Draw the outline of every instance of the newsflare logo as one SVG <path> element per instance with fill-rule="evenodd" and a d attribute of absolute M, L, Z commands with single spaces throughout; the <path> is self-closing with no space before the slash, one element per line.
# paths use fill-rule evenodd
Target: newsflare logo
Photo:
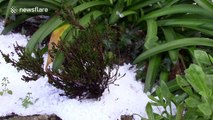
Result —
<path fill-rule="evenodd" d="M 12 14 L 21 13 L 41 13 L 48 12 L 48 8 L 43 8 L 39 7 L 35 6 L 37 7 L 23 8 L 18 8 L 14 6 L 12 6 L 10 10 L 10 11 Z"/>
<path fill-rule="evenodd" d="M 12 6 L 10 10 L 10 12 L 14 14 L 18 12 L 18 8 L 17 8 L 13 6 Z"/>

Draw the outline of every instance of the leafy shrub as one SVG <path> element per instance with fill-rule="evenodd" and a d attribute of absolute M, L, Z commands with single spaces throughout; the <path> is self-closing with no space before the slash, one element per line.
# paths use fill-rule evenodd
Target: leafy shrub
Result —
<path fill-rule="evenodd" d="M 91 98 L 96 98 L 100 97 L 109 84 L 113 84 L 113 83 L 117 78 L 117 72 L 118 68 L 115 64 L 118 60 L 114 52 L 118 49 L 112 50 L 107 50 L 103 42 L 109 42 L 113 43 L 114 41 L 113 36 L 106 32 L 102 33 L 96 30 L 95 26 L 92 26 L 80 31 L 78 35 L 75 36 L 75 41 L 72 43 L 63 41 L 63 40 L 59 42 L 59 45 L 54 45 L 54 46 L 50 53 L 52 58 L 56 57 L 58 53 L 64 53 L 64 61 L 60 68 L 56 70 L 50 68 L 47 72 L 50 82 L 55 86 L 59 88 L 64 90 L 66 94 L 70 97 Z M 115 67 L 116 71 L 113 75 L 112 71 Z"/>

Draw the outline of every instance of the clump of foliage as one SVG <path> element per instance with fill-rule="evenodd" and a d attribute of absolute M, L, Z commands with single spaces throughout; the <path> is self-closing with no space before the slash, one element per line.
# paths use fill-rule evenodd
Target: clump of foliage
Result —
<path fill-rule="evenodd" d="M 0 51 L 6 62 L 7 63 L 11 63 L 18 71 L 23 70 L 26 72 L 27 76 L 25 75 L 22 76 L 22 80 L 29 82 L 27 81 L 32 80 L 36 80 L 41 76 L 45 76 L 45 73 L 43 69 L 43 63 L 42 50 L 39 50 L 33 53 L 32 55 L 27 52 L 25 52 L 25 47 L 21 46 L 20 47 L 17 43 L 14 47 L 15 51 L 19 58 L 19 60 L 18 61 L 14 59 L 10 58 L 9 54 L 5 54 L 1 51 Z"/>
<path fill-rule="evenodd" d="M 169 89 L 167 85 L 164 81 L 161 81 L 160 87 L 155 91 L 157 98 L 151 95 L 149 98 L 154 101 L 152 102 L 147 104 L 146 109 L 148 116 L 150 120 L 156 119 L 154 120 L 162 120 L 166 119 L 171 120 L 208 120 L 212 119 L 213 115 L 213 107 L 212 109 L 213 103 L 213 88 L 213 76 L 213 70 L 212 65 L 213 57 L 208 54 L 204 51 L 200 50 L 195 50 L 194 53 L 195 63 L 190 65 L 185 71 L 185 75 L 177 75 L 176 79 L 177 83 L 181 90 L 177 90 L 179 91 L 175 93 L 172 93 Z M 154 113 L 153 112 L 152 106 L 160 106 L 164 108 L 162 114 L 158 114 Z M 172 110 L 172 104 L 174 104 L 173 108 L 174 107 L 175 107 L 177 111 Z"/>
<path fill-rule="evenodd" d="M 54 45 L 53 49 L 50 51 L 52 59 L 53 58 L 57 57 L 58 53 L 64 53 L 64 61 L 62 65 L 58 69 L 54 70 L 55 69 L 48 69 L 47 74 L 51 83 L 56 87 L 64 90 L 67 96 L 71 97 L 71 98 L 75 97 L 86 98 L 96 98 L 100 97 L 109 84 L 113 84 L 117 78 L 117 74 L 118 66 L 114 65 L 119 62 L 115 53 L 119 49 L 115 48 L 107 48 L 106 43 L 114 43 L 115 40 L 113 36 L 112 32 L 108 31 L 102 33 L 102 32 L 98 31 L 95 26 L 91 26 L 87 28 L 80 30 L 77 35 L 75 35 L 73 43 L 66 41 L 60 41 L 58 45 Z M 112 72 L 113 69 L 116 69 L 115 73 Z"/>
<path fill-rule="evenodd" d="M 1 84 L 1 85 L 3 88 L 0 92 L 0 96 L 4 95 L 5 94 L 12 94 L 13 93 L 12 90 L 8 89 L 8 87 L 7 87 L 10 82 L 9 81 L 7 77 L 3 77 Z"/>

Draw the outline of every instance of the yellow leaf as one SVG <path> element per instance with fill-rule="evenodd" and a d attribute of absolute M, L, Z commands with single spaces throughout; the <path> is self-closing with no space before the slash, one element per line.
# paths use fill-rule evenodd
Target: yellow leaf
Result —
<path fill-rule="evenodd" d="M 55 30 L 52 32 L 48 46 L 48 52 L 52 49 L 53 45 L 53 42 L 56 46 L 60 40 L 60 38 L 65 30 L 70 26 L 69 24 L 65 24 L 59 27 Z M 52 60 L 49 54 L 48 56 L 47 63 L 45 69 L 47 72 L 47 68 L 50 63 L 52 63 Z"/>

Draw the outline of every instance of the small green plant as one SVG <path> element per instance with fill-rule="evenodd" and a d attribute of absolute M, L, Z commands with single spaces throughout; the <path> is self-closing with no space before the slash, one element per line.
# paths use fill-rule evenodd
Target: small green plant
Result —
<path fill-rule="evenodd" d="M 9 83 L 8 77 L 3 77 L 1 85 L 3 88 L 0 92 L 0 96 L 4 95 L 5 94 L 10 94 L 11 95 L 13 93 L 12 90 L 8 89 L 8 87 L 7 87 L 10 82 Z"/>
<path fill-rule="evenodd" d="M 33 101 L 32 103 L 33 98 L 31 96 L 32 93 L 28 92 L 24 99 L 23 98 L 19 98 L 22 100 L 22 105 L 24 108 L 28 108 L 30 106 L 28 105 L 33 105 Z"/>

